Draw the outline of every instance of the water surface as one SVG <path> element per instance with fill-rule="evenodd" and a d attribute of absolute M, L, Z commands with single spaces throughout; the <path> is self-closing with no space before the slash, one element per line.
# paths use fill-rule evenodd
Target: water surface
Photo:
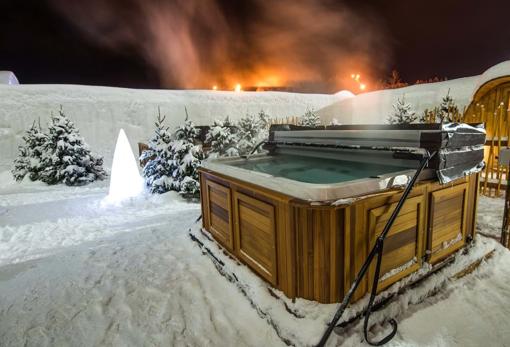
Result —
<path fill-rule="evenodd" d="M 229 165 L 269 174 L 274 176 L 286 178 L 306 183 L 327 184 L 345 182 L 358 179 L 372 177 L 399 171 L 408 170 L 409 168 L 390 165 L 383 165 L 379 163 L 359 162 L 301 156 L 289 155 L 281 155 L 269 156 L 263 159 L 255 158 L 249 159 L 244 161 L 229 163 Z"/>

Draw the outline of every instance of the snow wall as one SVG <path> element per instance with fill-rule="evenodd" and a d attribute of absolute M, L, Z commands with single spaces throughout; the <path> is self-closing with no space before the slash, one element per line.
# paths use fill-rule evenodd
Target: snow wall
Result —
<path fill-rule="evenodd" d="M 0 71 L 0 84 L 13 85 L 17 85 L 20 83 L 19 82 L 17 78 L 13 72 L 9 71 Z"/>
<path fill-rule="evenodd" d="M 0 170 L 9 169 L 17 153 L 17 147 L 26 128 L 35 120 L 40 119 L 42 124 L 46 124 L 52 111 L 57 112 L 61 104 L 68 116 L 74 121 L 93 150 L 104 156 L 106 165 L 110 166 L 113 154 L 113 148 L 120 128 L 124 128 L 136 154 L 138 142 L 145 142 L 152 134 L 158 106 L 166 117 L 167 126 L 174 128 L 185 120 L 184 106 L 196 125 L 209 125 L 216 119 L 223 119 L 227 116 L 234 120 L 249 113 L 254 114 L 262 110 L 275 118 L 302 115 L 308 108 L 317 110 L 324 124 L 329 124 L 334 117 L 341 124 L 386 123 L 395 102 L 404 96 L 420 115 L 425 109 L 437 106 L 449 90 L 460 109 L 468 105 L 477 89 L 491 80 L 510 75 L 510 61 L 506 61 L 490 68 L 481 75 L 435 83 L 415 85 L 403 88 L 365 93 L 357 95 L 344 91 L 331 95 L 276 92 L 243 92 L 239 93 L 222 91 L 144 90 L 104 87 L 69 85 L 0 85 Z"/>
<path fill-rule="evenodd" d="M 490 68 L 482 74 L 477 76 L 455 79 L 441 82 L 415 85 L 402 88 L 377 91 L 359 94 L 352 98 L 345 98 L 325 107 L 317 112 L 326 125 L 334 118 L 343 124 L 363 124 L 386 123 L 389 116 L 393 111 L 393 104 L 400 98 L 404 97 L 413 107 L 417 114 L 422 115 L 425 109 L 431 109 L 439 105 L 443 97 L 449 92 L 461 110 L 469 105 L 476 91 L 484 84 L 494 79 L 510 75 L 510 61 L 505 61 Z"/>
<path fill-rule="evenodd" d="M 77 126 L 92 150 L 104 156 L 106 166 L 110 167 L 115 143 L 120 128 L 124 128 L 134 151 L 138 153 L 137 142 L 146 142 L 153 133 L 155 119 L 160 105 L 162 114 L 166 115 L 166 124 L 172 129 L 184 122 L 186 106 L 190 117 L 197 125 L 209 125 L 216 119 L 223 119 L 227 116 L 234 120 L 244 116 L 248 113 L 255 114 L 263 110 L 272 117 L 300 116 L 309 108 L 317 110 L 351 95 L 344 93 L 331 95 L 276 92 L 232 92 L 220 91 L 144 90 L 74 85 L 20 85 L 14 86 L 0 85 L 0 170 L 10 169 L 23 133 L 32 122 L 40 118 L 41 124 L 45 126 L 52 112 L 57 112 L 62 104 L 65 113 Z"/>

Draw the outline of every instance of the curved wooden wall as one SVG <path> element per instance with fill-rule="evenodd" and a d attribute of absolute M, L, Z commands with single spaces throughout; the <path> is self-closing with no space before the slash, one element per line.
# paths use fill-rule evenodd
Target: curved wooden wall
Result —
<path fill-rule="evenodd" d="M 486 166 L 482 175 L 481 193 L 490 196 L 494 195 L 498 197 L 503 190 L 509 170 L 508 165 L 502 165 L 498 162 L 499 148 L 508 146 L 508 140 L 510 136 L 510 113 L 509 109 L 510 97 L 510 76 L 504 76 L 490 81 L 481 86 L 474 95 L 472 101 L 465 111 L 463 118 L 463 122 L 470 123 L 485 123 L 487 134 L 487 139 L 485 151 L 485 158 Z"/>

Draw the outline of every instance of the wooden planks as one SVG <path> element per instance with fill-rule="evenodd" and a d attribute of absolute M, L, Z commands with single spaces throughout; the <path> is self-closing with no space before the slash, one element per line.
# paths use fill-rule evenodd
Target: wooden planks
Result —
<path fill-rule="evenodd" d="M 236 252 L 240 258 L 251 267 L 260 275 L 272 284 L 277 285 L 276 235 L 275 237 L 275 211 L 274 206 L 235 191 L 233 195 L 234 205 Z"/>
<path fill-rule="evenodd" d="M 293 210 L 294 220 L 294 229 L 296 233 L 296 264 L 297 296 L 326 303 L 339 301 L 343 294 L 343 261 L 342 257 L 343 239 L 341 231 L 343 224 L 343 209 L 295 206 Z"/>
<path fill-rule="evenodd" d="M 203 210 L 207 216 L 203 221 L 207 221 L 206 227 L 217 240 L 230 251 L 233 251 L 234 243 L 232 225 L 232 217 L 231 196 L 230 189 L 212 181 L 206 179 L 205 186 L 205 193 L 208 205 Z"/>
<path fill-rule="evenodd" d="M 502 192 L 501 186 L 504 179 L 509 172 L 508 164 L 500 165 L 497 159 L 501 146 L 508 146 L 508 139 L 510 136 L 510 108 L 509 104 L 510 96 L 510 82 L 508 77 L 502 77 L 488 82 L 480 87 L 476 92 L 471 103 L 463 114 L 463 122 L 470 123 L 484 123 L 487 133 L 487 137 L 485 149 L 485 158 L 486 166 L 483 171 L 481 187 L 481 193 L 488 196 L 499 196 Z"/>
<path fill-rule="evenodd" d="M 252 184 L 200 169 L 202 208 L 204 215 L 203 225 L 222 246 L 261 277 L 291 298 L 300 297 L 324 303 L 339 302 L 351 286 L 377 236 L 382 230 L 401 194 L 400 190 L 386 191 L 346 206 L 333 206 L 325 202 L 321 205 L 297 200 Z M 392 228 L 385 243 L 381 275 L 385 279 L 378 284 L 378 291 L 383 289 L 419 268 L 424 261 L 435 262 L 462 246 L 467 236 L 475 233 L 478 175 L 473 175 L 443 186 L 434 181 L 420 182 L 413 190 Z M 462 230 L 463 241 L 428 256 L 426 250 L 432 251 L 451 240 L 457 230 Z M 355 301 L 365 295 L 370 289 L 373 267 L 355 294 Z"/>
<path fill-rule="evenodd" d="M 461 247 L 464 243 L 466 235 L 466 220 L 467 214 L 466 212 L 468 204 L 467 194 L 468 184 L 465 183 L 430 193 L 429 226 L 427 251 L 429 254 L 429 261 L 434 264 Z"/>
<path fill-rule="evenodd" d="M 415 271 L 420 267 L 422 263 L 425 222 L 425 207 L 424 195 L 421 194 L 407 199 L 407 200 L 389 232 L 384 245 L 380 276 L 385 280 L 380 281 L 378 285 L 378 291 L 382 290 L 410 273 Z M 389 203 L 378 207 L 366 209 L 368 221 L 368 249 L 371 249 L 375 244 L 377 237 L 381 234 L 386 223 L 398 202 Z M 367 290 L 371 290 L 375 268 L 375 261 L 369 271 Z M 391 275 L 387 274 L 398 267 L 400 269 Z"/>

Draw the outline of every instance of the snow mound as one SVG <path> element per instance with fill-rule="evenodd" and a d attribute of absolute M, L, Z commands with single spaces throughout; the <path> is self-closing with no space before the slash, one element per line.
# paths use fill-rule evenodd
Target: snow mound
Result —
<path fill-rule="evenodd" d="M 341 124 L 371 124 L 386 123 L 388 117 L 392 111 L 392 105 L 399 99 L 405 97 L 405 101 L 412 104 L 417 114 L 422 115 L 425 109 L 431 109 L 439 104 L 444 96 L 449 92 L 460 109 L 469 105 L 476 91 L 487 82 L 500 77 L 510 76 L 510 61 L 505 61 L 488 69 L 480 75 L 450 80 L 434 83 L 419 84 L 401 88 L 375 91 L 359 94 L 350 98 L 344 98 L 317 111 L 326 125 L 333 119 L 337 119 Z"/>
<path fill-rule="evenodd" d="M 339 99 L 337 102 L 345 99 L 355 97 L 355 93 L 354 95 L 351 91 L 346 90 L 342 90 L 338 92 L 334 94 L 334 95 L 338 97 Z"/>
<path fill-rule="evenodd" d="M 15 85 L 19 85 L 19 82 L 17 78 L 13 72 L 9 71 L 0 71 L 0 84 Z"/>

